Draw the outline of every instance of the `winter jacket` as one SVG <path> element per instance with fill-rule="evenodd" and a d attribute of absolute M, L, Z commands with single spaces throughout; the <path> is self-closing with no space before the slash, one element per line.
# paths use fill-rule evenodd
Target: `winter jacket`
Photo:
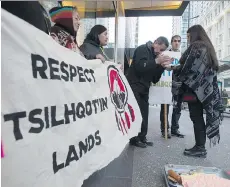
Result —
<path fill-rule="evenodd" d="M 98 45 L 96 42 L 91 40 L 85 39 L 83 44 L 80 47 L 81 52 L 82 52 L 86 59 L 90 60 L 95 59 L 97 54 L 101 54 L 106 60 L 110 60 L 109 59 L 105 53 L 102 46 Z"/>
<path fill-rule="evenodd" d="M 63 26 L 59 24 L 55 24 L 52 28 L 51 26 L 51 32 L 50 34 L 55 41 L 64 47 L 65 47 L 75 52 L 81 53 L 80 52 L 80 51 L 77 44 L 76 40 L 74 36 L 69 33 L 72 33 L 68 31 L 68 29 Z"/>
<path fill-rule="evenodd" d="M 151 82 L 156 83 L 158 82 L 161 77 L 162 73 L 164 72 L 164 68 L 160 65 L 156 64 L 156 60 L 155 62 L 156 56 L 154 50 L 152 46 L 153 43 L 150 41 L 145 44 L 138 47 L 136 49 L 134 53 L 132 63 L 129 69 L 126 76 L 131 86 L 131 87 L 135 87 L 138 88 L 137 92 L 148 92 Z"/>

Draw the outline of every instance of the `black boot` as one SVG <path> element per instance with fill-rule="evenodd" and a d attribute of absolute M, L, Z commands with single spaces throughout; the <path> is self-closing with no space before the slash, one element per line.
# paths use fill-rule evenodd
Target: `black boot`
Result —
<path fill-rule="evenodd" d="M 205 158 L 207 154 L 207 152 L 205 148 L 206 138 L 206 132 L 204 130 L 196 129 L 195 127 L 194 131 L 196 144 L 193 148 L 189 149 L 185 149 L 184 154 L 184 155 L 188 156 L 199 157 L 203 157 Z"/>
<path fill-rule="evenodd" d="M 185 149 L 184 154 L 184 155 L 189 156 L 197 157 L 201 157 L 205 158 L 207 154 L 207 152 L 205 148 L 205 144 L 206 140 L 205 132 L 203 131 L 199 131 L 201 132 L 195 132 L 195 136 L 196 144 L 193 148 L 189 149 Z"/>
<path fill-rule="evenodd" d="M 146 148 L 147 147 L 146 143 L 144 143 L 141 141 L 140 140 L 138 137 L 134 137 L 130 139 L 129 143 L 130 145 L 142 148 Z"/>
<path fill-rule="evenodd" d="M 181 134 L 179 130 L 175 130 L 177 131 L 171 131 L 171 135 L 174 136 L 181 138 L 184 138 L 185 135 Z"/>
<path fill-rule="evenodd" d="M 197 157 L 201 157 L 206 158 L 207 152 L 204 146 L 196 146 L 198 145 L 195 146 L 192 148 L 184 151 L 184 155 L 186 156 Z"/>
<path fill-rule="evenodd" d="M 190 151 L 195 149 L 196 147 L 196 145 L 194 146 L 193 147 L 189 149 L 185 149 L 185 151 Z"/>
<path fill-rule="evenodd" d="M 151 142 L 146 139 L 145 139 L 141 141 L 143 143 L 147 146 L 153 146 L 153 142 Z"/>

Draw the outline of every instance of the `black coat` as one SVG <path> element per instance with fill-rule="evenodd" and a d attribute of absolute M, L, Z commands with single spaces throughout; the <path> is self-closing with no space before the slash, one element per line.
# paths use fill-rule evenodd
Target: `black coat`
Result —
<path fill-rule="evenodd" d="M 80 47 L 81 52 L 84 54 L 85 58 L 89 60 L 96 59 L 96 55 L 99 54 L 101 54 L 106 60 L 110 60 L 109 59 L 105 53 L 104 52 L 102 47 L 95 42 L 91 40 L 87 40 L 87 38 L 82 45 Z"/>
<path fill-rule="evenodd" d="M 48 34 L 49 34 L 51 26 L 51 24 L 47 13 L 45 10 L 38 1 L 2 1 L 1 4 L 1 8 L 2 8 L 14 15 L 20 18 L 44 32 Z"/>
<path fill-rule="evenodd" d="M 147 43 L 136 48 L 133 58 L 132 63 L 128 70 L 126 77 L 129 82 L 131 87 L 133 88 L 135 87 L 137 91 L 141 93 L 148 92 L 151 82 L 156 83 L 158 82 L 161 77 L 162 73 L 164 72 L 164 68 L 160 65 L 156 64 L 155 59 L 156 59 L 156 55 L 154 54 L 152 46 L 152 42 L 147 42 Z"/>

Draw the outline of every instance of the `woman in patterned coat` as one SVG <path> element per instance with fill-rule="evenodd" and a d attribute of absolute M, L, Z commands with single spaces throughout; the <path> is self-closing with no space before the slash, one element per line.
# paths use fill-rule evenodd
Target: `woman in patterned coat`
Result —
<path fill-rule="evenodd" d="M 219 129 L 221 113 L 220 111 L 221 103 L 220 94 L 218 86 L 217 77 L 218 68 L 219 68 L 218 62 L 214 48 L 208 36 L 202 26 L 198 25 L 194 25 L 188 29 L 187 34 L 188 41 L 190 45 L 182 56 L 180 60 L 180 66 L 174 70 L 173 75 L 172 91 L 174 98 L 174 104 L 180 103 L 182 101 L 187 101 L 189 107 L 190 117 L 193 123 L 194 127 L 195 141 L 196 143 L 194 147 L 190 149 L 185 149 L 184 155 L 188 156 L 201 157 L 206 157 L 207 153 L 205 147 L 206 139 L 206 135 L 210 141 L 210 145 L 214 145 L 219 142 L 220 138 Z M 203 109 L 206 113 L 206 123 L 203 116 L 203 115 Z"/>

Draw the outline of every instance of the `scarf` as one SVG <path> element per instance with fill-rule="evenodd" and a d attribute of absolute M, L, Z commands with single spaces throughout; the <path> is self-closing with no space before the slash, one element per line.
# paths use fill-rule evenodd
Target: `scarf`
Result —
<path fill-rule="evenodd" d="M 197 41 L 190 45 L 189 47 L 182 56 L 180 60 L 180 66 L 174 73 L 173 71 L 172 91 L 175 106 L 182 101 L 184 91 L 182 86 L 183 84 L 187 85 L 190 89 L 192 89 L 197 96 L 198 100 L 202 103 L 203 107 L 206 112 L 206 132 L 207 136 L 210 140 L 210 146 L 219 143 L 220 138 L 219 127 L 221 120 L 221 114 L 220 110 L 221 106 L 221 99 L 217 79 L 217 71 L 213 70 L 210 64 L 211 58 L 206 45 L 202 41 Z"/>

